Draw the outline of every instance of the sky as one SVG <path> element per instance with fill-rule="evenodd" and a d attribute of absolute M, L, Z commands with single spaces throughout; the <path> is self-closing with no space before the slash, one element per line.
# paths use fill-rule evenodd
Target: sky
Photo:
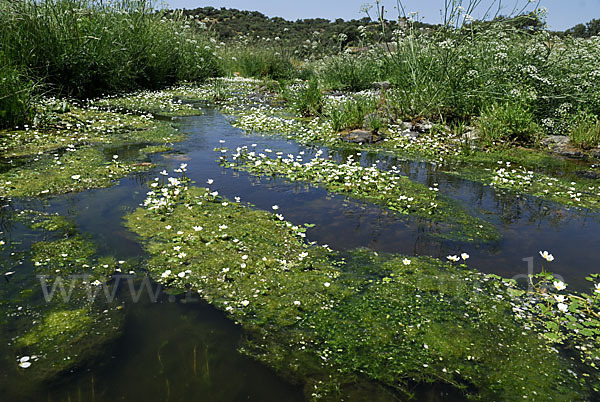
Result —
<path fill-rule="evenodd" d="M 278 16 L 288 20 L 292 20 L 318 17 L 333 20 L 337 18 L 350 19 L 361 19 L 365 14 L 360 12 L 362 5 L 375 2 L 368 0 L 225 0 L 164 0 L 169 8 L 185 8 L 190 9 L 209 6 L 217 8 L 234 8 L 244 10 L 258 11 L 270 17 Z M 570 28 L 579 23 L 584 23 L 595 18 L 600 18 L 600 0 L 541 0 L 541 7 L 548 9 L 547 22 L 551 30 L 563 30 Z M 437 23 L 441 22 L 440 11 L 444 6 L 444 0 L 402 0 L 406 12 L 417 12 L 424 22 Z M 386 19 L 395 19 L 399 16 L 396 7 L 396 0 L 382 0 L 381 4 L 386 7 Z M 507 14 L 513 9 L 516 0 L 503 0 L 504 10 L 503 14 Z M 484 12 L 494 0 L 481 0 L 481 5 L 478 9 Z M 524 4 L 527 0 L 520 0 L 520 4 Z M 463 2 L 468 4 L 469 0 L 464 0 Z"/>

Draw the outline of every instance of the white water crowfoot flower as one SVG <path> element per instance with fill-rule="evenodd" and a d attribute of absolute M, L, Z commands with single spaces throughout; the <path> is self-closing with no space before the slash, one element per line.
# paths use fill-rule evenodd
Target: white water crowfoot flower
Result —
<path fill-rule="evenodd" d="M 553 284 L 556 289 L 560 291 L 565 290 L 567 286 L 564 282 L 560 281 L 554 281 Z"/>
<path fill-rule="evenodd" d="M 275 211 L 277 211 L 279 208 L 279 206 L 277 205 L 273 205 L 271 208 Z"/>
<path fill-rule="evenodd" d="M 549 262 L 552 262 L 554 259 L 553 255 L 551 253 L 550 255 L 548 251 L 539 251 L 540 256 L 544 259 Z"/>
<path fill-rule="evenodd" d="M 461 258 L 465 261 L 470 258 L 470 255 L 466 253 L 462 253 L 461 256 Z"/>
<path fill-rule="evenodd" d="M 407 266 L 411 264 L 411 260 L 406 258 L 405 258 L 402 260 L 403 264 Z"/>
<path fill-rule="evenodd" d="M 600 283 L 596 283 L 598 284 L 595 284 L 595 288 L 594 292 L 597 293 L 599 293 L 600 295 Z"/>
<path fill-rule="evenodd" d="M 563 313 L 566 313 L 568 310 L 568 305 L 564 303 L 558 303 L 557 306 L 558 310 Z"/>
<path fill-rule="evenodd" d="M 458 256 L 454 255 L 451 255 L 447 256 L 447 259 L 452 262 L 457 262 L 461 259 Z"/>
<path fill-rule="evenodd" d="M 213 179 L 208 179 L 207 182 L 207 184 L 212 185 L 214 181 Z"/>
<path fill-rule="evenodd" d="M 81 176 L 79 175 L 74 175 L 70 177 L 74 180 L 79 180 Z"/>
<path fill-rule="evenodd" d="M 19 359 L 19 367 L 26 369 L 30 367 L 31 366 L 30 357 L 28 356 L 24 356 Z"/>

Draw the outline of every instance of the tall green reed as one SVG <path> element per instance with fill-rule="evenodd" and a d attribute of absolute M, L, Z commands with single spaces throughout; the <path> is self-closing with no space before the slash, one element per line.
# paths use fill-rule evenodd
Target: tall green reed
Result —
<path fill-rule="evenodd" d="M 154 9 L 151 2 L 146 0 L 11 0 L 2 2 L 0 8 L 0 37 L 4 53 L 15 64 L 25 66 L 32 75 L 42 81 L 48 89 L 63 94 L 75 96 L 93 96 L 105 92 L 151 87 L 157 87 L 181 80 L 201 80 L 218 73 L 218 65 L 206 33 L 180 14 L 162 12 Z"/>

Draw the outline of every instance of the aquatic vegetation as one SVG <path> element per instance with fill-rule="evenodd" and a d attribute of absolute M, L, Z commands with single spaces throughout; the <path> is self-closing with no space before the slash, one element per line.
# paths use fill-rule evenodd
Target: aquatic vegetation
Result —
<path fill-rule="evenodd" d="M 311 317 L 310 324 L 326 341 L 317 346 L 320 356 L 343 370 L 359 370 L 390 386 L 403 380 L 423 380 L 436 378 L 454 385 L 474 399 L 481 400 L 552 399 L 576 395 L 581 389 L 574 378 L 565 377 L 567 366 L 534 335 L 510 318 L 510 298 L 500 284 L 481 274 L 442 264 L 436 260 L 424 258 L 412 258 L 409 267 L 398 257 L 376 256 L 366 252 L 354 262 L 349 258 L 344 274 L 339 280 L 357 288 L 355 294 L 330 311 L 321 311 Z M 543 380 L 533 367 L 538 367 L 546 374 Z M 365 273 L 365 265 L 374 271 Z M 474 386 L 478 391 L 470 391 L 468 386 Z"/>
<path fill-rule="evenodd" d="M 16 336 L 14 347 L 18 355 L 30 357 L 30 365 L 26 366 L 19 364 L 20 367 L 29 369 L 27 375 L 31 381 L 37 380 L 48 381 L 60 374 L 89 362 L 101 355 L 108 342 L 112 341 L 119 337 L 122 324 L 122 313 L 113 307 L 102 311 L 99 307 L 88 306 L 77 308 L 65 306 L 57 306 L 41 313 L 28 309 L 21 313 L 21 321 L 26 317 L 33 321 L 31 328 L 20 336 Z M 18 360 L 23 364 L 23 356 Z"/>
<path fill-rule="evenodd" d="M 116 180 L 133 172 L 148 170 L 150 166 L 133 162 L 127 162 L 107 157 L 104 153 L 95 148 L 86 147 L 78 149 L 72 149 L 63 154 L 45 155 L 24 166 L 14 168 L 0 175 L 0 196 L 18 197 L 31 196 L 38 196 L 48 194 L 61 194 L 69 192 L 77 192 L 87 189 L 111 186 Z"/>
<path fill-rule="evenodd" d="M 583 377 L 589 378 L 595 391 L 600 391 L 600 386 L 597 375 L 594 371 L 600 369 L 598 362 L 600 358 L 600 274 L 593 274 L 585 278 L 593 285 L 590 292 L 566 292 L 567 284 L 556 278 L 546 268 L 540 273 L 531 275 L 529 279 L 530 285 L 527 291 L 516 289 L 512 290 L 515 300 L 513 310 L 519 319 L 532 325 L 535 331 L 539 333 L 550 342 L 559 345 L 568 345 L 581 362 L 591 372 L 584 372 Z M 555 258 L 546 251 L 540 252 L 540 256 L 547 262 L 552 262 Z"/>
<path fill-rule="evenodd" d="M 57 214 L 50 214 L 32 210 L 20 210 L 16 215 L 15 219 L 20 222 L 21 222 L 32 229 L 38 229 L 43 230 L 46 232 L 54 232 L 59 234 L 70 235 L 76 233 L 76 227 L 71 221 L 64 217 Z"/>
<path fill-rule="evenodd" d="M 294 114 L 293 106 L 285 109 L 271 107 L 268 103 L 240 108 L 238 98 L 236 106 L 222 104 L 218 106 L 232 117 L 232 125 L 249 132 L 253 131 L 284 136 L 301 144 L 310 145 L 327 146 L 336 149 L 350 148 L 370 151 L 389 152 L 402 158 L 427 161 L 445 172 L 499 188 L 554 201 L 564 205 L 598 210 L 598 199 L 597 184 L 592 180 L 581 178 L 571 173 L 582 167 L 538 150 L 516 149 L 494 150 L 473 148 L 468 139 L 459 133 L 454 133 L 443 127 L 436 128 L 427 133 L 412 133 L 401 125 L 390 123 L 384 132 L 384 140 L 375 144 L 346 144 L 341 141 L 338 133 L 333 130 L 333 120 L 323 117 L 304 119 Z M 353 101 L 351 96 L 331 96 L 326 98 L 325 109 L 331 112 Z M 375 97 L 374 93 L 367 91 L 359 95 L 369 98 Z M 505 162 L 507 166 L 497 166 Z"/>
<path fill-rule="evenodd" d="M 155 115 L 168 116 L 180 116 L 197 115 L 201 113 L 199 109 L 194 105 L 190 103 L 186 103 L 181 99 L 177 97 L 181 87 L 176 87 L 157 91 L 139 91 L 125 95 L 119 95 L 107 96 L 89 101 L 89 104 L 99 107 L 120 108 L 129 111 L 139 113 L 151 113 Z"/>
<path fill-rule="evenodd" d="M 429 187 L 415 182 L 401 175 L 395 165 L 390 172 L 380 170 L 376 166 L 364 167 L 351 156 L 341 164 L 330 159 L 322 158 L 323 151 L 318 151 L 315 157 L 307 162 L 303 161 L 302 155 L 279 155 L 275 158 L 269 158 L 270 150 L 261 151 L 242 147 L 229 154 L 221 156 L 221 163 L 227 167 L 246 171 L 258 175 L 281 175 L 293 181 L 304 181 L 325 187 L 328 191 L 347 195 L 379 204 L 390 210 L 403 214 L 418 216 L 449 227 L 447 232 L 442 231 L 439 236 L 455 240 L 472 241 L 497 241 L 500 237 L 499 233 L 492 224 L 469 214 L 456 203 L 445 197 L 439 195 L 439 190 L 436 185 Z M 228 150 L 220 149 L 221 153 Z"/>
<path fill-rule="evenodd" d="M 112 185 L 115 180 L 131 173 L 150 169 L 153 166 L 144 159 L 147 154 L 168 150 L 171 143 L 183 140 L 184 136 L 169 122 L 155 120 L 151 114 L 136 115 L 105 110 L 101 110 L 96 106 L 82 107 L 48 98 L 43 106 L 49 111 L 48 120 L 34 127 L 25 127 L 21 130 L 5 131 L 0 138 L 1 155 L 7 158 L 13 158 L 8 165 L 13 167 L 0 172 L 0 196 L 37 196 L 47 194 L 59 194 Z M 118 152 L 124 148 L 139 147 L 138 158 L 119 158 Z"/>
<path fill-rule="evenodd" d="M 157 178 L 153 181 L 144 206 L 126 217 L 127 226 L 141 237 L 151 257 L 146 268 L 156 280 L 172 288 L 196 293 L 229 315 L 248 331 L 248 342 L 243 349 L 248 354 L 272 366 L 284 375 L 306 384 L 307 397 L 314 399 L 343 397 L 360 377 L 379 382 L 401 393 L 408 392 L 408 384 L 417 381 L 442 381 L 453 385 L 475 399 L 488 400 L 579 398 L 585 395 L 585 382 L 574 375 L 572 364 L 513 316 L 510 287 L 498 279 L 430 258 L 381 255 L 365 250 L 339 255 L 303 240 L 303 229 L 285 221 L 274 205 L 272 214 L 222 198 L 212 189 L 190 187 L 182 167 L 182 177 Z"/>
<path fill-rule="evenodd" d="M 557 177 L 539 172 L 507 161 L 497 160 L 494 167 L 465 167 L 454 172 L 454 174 L 492 186 L 499 191 L 510 191 L 527 194 L 556 202 L 568 206 L 598 210 L 600 206 L 600 186 L 593 180 L 567 175 Z"/>
<path fill-rule="evenodd" d="M 9 346 L 17 361 L 17 369 L 27 370 L 27 377 L 31 382 L 52 380 L 57 376 L 86 364 L 103 354 L 107 345 L 120 336 L 123 317 L 122 307 L 94 295 L 94 291 L 109 280 L 111 274 L 122 269 L 130 269 L 126 263 L 120 264 L 109 257 L 97 257 L 94 244 L 79 234 L 75 225 L 64 217 L 31 210 L 16 211 L 16 219 L 36 232 L 41 233 L 46 240 L 35 242 L 21 251 L 18 245 L 13 244 L 13 253 L 21 256 L 16 268 L 17 273 L 11 280 L 12 287 L 3 298 L 2 307 L 6 323 L 0 331 L 1 339 L 10 339 Z"/>
<path fill-rule="evenodd" d="M 15 158 L 40 154 L 81 145 L 98 144 L 110 144 L 114 146 L 142 143 L 168 143 L 181 140 L 183 136 L 168 122 L 154 120 L 151 114 L 134 115 L 130 113 L 120 113 L 112 111 L 100 110 L 94 106 L 82 107 L 52 98 L 44 100 L 39 107 L 42 111 L 43 117 L 37 125 L 27 126 L 20 130 L 4 130 L 0 136 L 0 156 L 7 158 Z"/>

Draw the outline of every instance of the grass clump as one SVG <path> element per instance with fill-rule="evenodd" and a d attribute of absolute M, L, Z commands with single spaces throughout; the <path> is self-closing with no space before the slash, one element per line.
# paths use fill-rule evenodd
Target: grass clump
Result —
<path fill-rule="evenodd" d="M 260 211 L 220 198 L 209 189 L 188 188 L 188 180 L 183 177 L 155 183 L 143 207 L 127 216 L 127 226 L 141 236 L 152 258 L 147 263 L 150 274 L 160 282 L 176 289 L 196 292 L 241 324 L 249 335 L 244 351 L 272 366 L 279 372 L 305 384 L 308 399 L 352 397 L 352 387 L 359 379 L 378 382 L 398 396 L 408 394 L 410 384 L 423 381 L 441 381 L 452 385 L 474 399 L 489 400 L 539 399 L 544 400 L 585 398 L 585 389 L 569 372 L 571 365 L 554 350 L 547 348 L 545 342 L 514 319 L 506 286 L 484 275 L 425 257 L 379 256 L 371 251 L 356 251 L 344 257 L 302 241 L 303 230 L 285 221 L 282 216 Z M 490 355 L 489 350 L 501 351 Z"/>
<path fill-rule="evenodd" d="M 325 101 L 324 97 L 321 91 L 321 88 L 317 79 L 312 77 L 309 81 L 306 87 L 300 89 L 295 95 L 292 100 L 294 109 L 303 117 L 318 116 L 322 114 Z"/>
<path fill-rule="evenodd" d="M 278 80 L 294 78 L 297 74 L 297 70 L 294 66 L 291 59 L 285 50 L 281 49 L 266 47 L 238 47 L 233 49 L 225 51 L 222 55 L 222 63 L 226 72 L 230 75 L 238 74 L 244 77 L 248 77 L 272 79 Z"/>
<path fill-rule="evenodd" d="M 372 87 L 373 83 L 379 78 L 379 64 L 375 55 L 371 54 L 360 56 L 345 54 L 333 56 L 324 59 L 321 65 L 317 69 L 317 74 L 322 82 L 324 87 L 328 89 L 339 90 L 361 91 Z"/>
<path fill-rule="evenodd" d="M 172 13 L 167 16 L 162 12 L 153 9 L 150 1 L 142 0 L 112 1 L 86 0 L 3 1 L 0 10 L 0 37 L 6 57 L 14 63 L 26 67 L 32 76 L 44 82 L 47 87 L 62 94 L 84 97 L 98 95 L 106 91 L 119 91 L 139 88 L 163 86 L 181 80 L 203 80 L 218 73 L 217 60 L 213 53 L 214 49 L 205 31 L 193 26 L 180 14 Z"/>
<path fill-rule="evenodd" d="M 336 132 L 361 128 L 364 128 L 376 131 L 384 127 L 383 119 L 377 114 L 377 103 L 373 98 L 366 96 L 357 96 L 339 101 L 329 102 L 326 108 L 325 115 L 331 122 L 332 129 Z"/>
<path fill-rule="evenodd" d="M 536 142 L 540 129 L 534 121 L 534 116 L 521 105 L 517 103 L 508 103 L 504 104 L 494 104 L 484 109 L 480 117 L 477 119 L 476 126 L 481 139 L 486 145 L 496 145 L 516 143 L 525 144 L 530 144 Z"/>
<path fill-rule="evenodd" d="M 26 123 L 32 118 L 32 109 L 31 105 L 34 88 L 33 82 L 27 78 L 23 70 L 10 62 L 5 55 L 0 49 L 0 128 L 13 127 Z"/>
<path fill-rule="evenodd" d="M 574 124 L 569 133 L 569 139 L 572 144 L 583 149 L 590 149 L 600 146 L 600 119 L 596 116 L 584 113 L 579 113 L 575 118 Z"/>

